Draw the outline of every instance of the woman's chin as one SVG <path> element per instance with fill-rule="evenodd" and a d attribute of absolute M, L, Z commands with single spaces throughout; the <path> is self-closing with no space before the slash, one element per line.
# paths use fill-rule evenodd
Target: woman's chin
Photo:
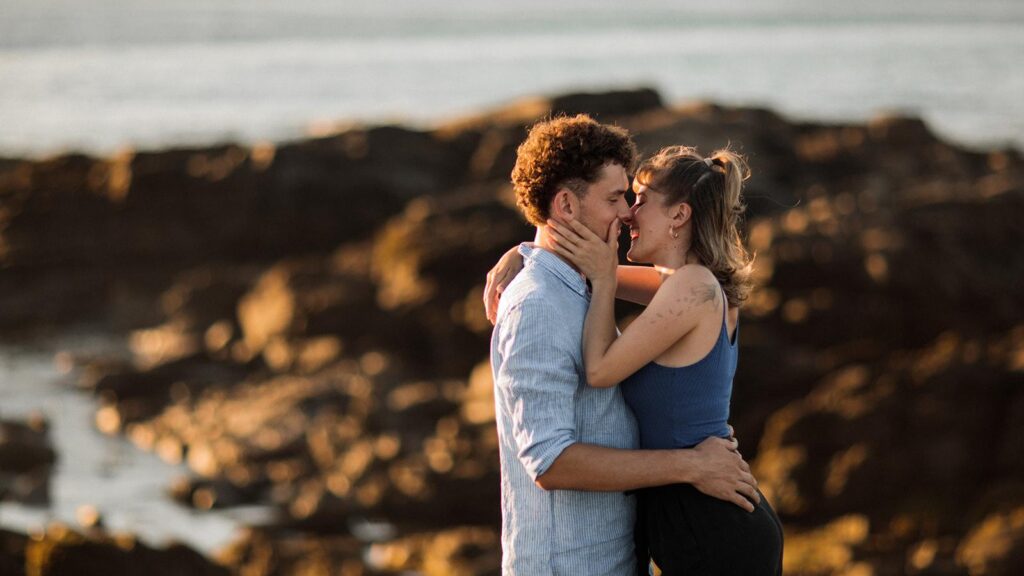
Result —
<path fill-rule="evenodd" d="M 637 263 L 643 263 L 642 257 L 639 252 L 636 248 L 635 245 L 631 245 L 630 249 L 627 252 L 626 257 L 627 261 Z"/>

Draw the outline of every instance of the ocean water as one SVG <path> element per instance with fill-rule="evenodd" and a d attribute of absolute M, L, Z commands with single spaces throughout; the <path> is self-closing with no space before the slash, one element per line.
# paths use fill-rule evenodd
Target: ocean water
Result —
<path fill-rule="evenodd" d="M 58 460 L 51 478 L 51 501 L 49 506 L 32 506 L 0 501 L 0 527 L 29 531 L 39 530 L 54 520 L 77 527 L 76 512 L 81 506 L 93 506 L 102 514 L 104 525 L 111 530 L 133 532 L 148 543 L 160 546 L 172 541 L 182 542 L 209 554 L 231 542 L 246 521 L 260 522 L 270 518 L 270 511 L 254 507 L 242 508 L 227 512 L 197 512 L 178 505 L 167 495 L 168 488 L 177 477 L 189 475 L 185 465 L 171 465 L 151 454 L 140 451 L 124 439 L 104 436 L 93 425 L 97 401 L 74 387 L 75 375 L 64 372 L 55 361 L 58 351 L 78 355 L 121 355 L 124 343 L 100 334 L 77 333 L 25 344 L 0 343 L 0 418 L 22 420 L 35 412 L 45 415 L 50 425 L 49 438 L 58 454 Z"/>
<path fill-rule="evenodd" d="M 127 146 L 147 148 L 235 140 L 247 142 L 297 138 L 322 125 L 347 121 L 431 123 L 533 94 L 652 85 L 670 102 L 698 99 L 770 107 L 797 119 L 859 121 L 890 110 L 922 116 L 939 134 L 970 146 L 1024 146 L 1024 3 L 1014 0 L 864 0 L 860 2 L 813 0 L 687 2 L 675 0 L 388 0 L 0 0 L 0 155 L 45 155 L 66 149 L 105 153 Z"/>

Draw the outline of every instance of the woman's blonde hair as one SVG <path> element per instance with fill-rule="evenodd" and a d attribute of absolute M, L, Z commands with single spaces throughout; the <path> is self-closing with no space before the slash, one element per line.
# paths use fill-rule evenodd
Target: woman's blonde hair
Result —
<path fill-rule="evenodd" d="M 751 287 L 751 274 L 753 258 L 743 245 L 739 230 L 746 207 L 742 195 L 742 183 L 750 176 L 749 168 L 742 157 L 728 149 L 720 149 L 704 159 L 694 147 L 672 146 L 663 149 L 640 165 L 636 174 L 637 181 L 664 196 L 664 206 L 685 202 L 692 207 L 692 230 L 691 249 L 699 258 L 702 264 L 710 269 L 722 285 L 730 306 L 740 306 L 748 297 Z"/>

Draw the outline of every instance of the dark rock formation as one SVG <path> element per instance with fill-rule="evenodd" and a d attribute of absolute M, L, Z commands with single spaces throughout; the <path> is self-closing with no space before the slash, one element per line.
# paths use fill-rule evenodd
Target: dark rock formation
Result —
<path fill-rule="evenodd" d="M 152 548 L 129 536 L 114 536 L 101 533 L 86 536 L 59 525 L 52 525 L 41 537 L 29 539 L 25 548 L 25 574 L 32 576 L 62 576 L 70 574 L 81 576 L 225 576 L 231 573 L 227 568 L 211 562 L 189 547 L 179 544 L 172 544 L 163 549 Z"/>
<path fill-rule="evenodd" d="M 480 359 L 479 350 L 486 350 L 490 337 L 490 325 L 482 314 L 480 276 L 474 277 L 473 272 L 487 269 L 510 247 L 521 241 L 532 239 L 532 229 L 525 226 L 519 216 L 505 204 L 479 191 L 470 191 L 454 198 L 419 200 L 410 204 L 403 214 L 387 223 L 377 236 L 373 247 L 371 273 L 378 286 L 378 304 L 401 322 L 403 335 L 393 334 L 401 344 L 395 352 L 426 367 L 433 373 L 448 376 L 464 376 Z"/>
<path fill-rule="evenodd" d="M 0 529 L 0 574 L 7 576 L 25 576 L 25 549 L 29 540 L 26 535 L 4 529 Z"/>
<path fill-rule="evenodd" d="M 418 533 L 390 542 L 373 544 L 368 547 L 351 537 L 334 535 L 282 534 L 252 529 L 219 555 L 220 562 L 239 568 L 239 572 L 251 576 L 268 576 L 280 574 L 301 574 L 315 576 L 339 574 L 358 576 L 407 574 L 412 573 L 428 576 L 487 576 L 500 574 L 500 545 L 497 532 L 493 528 L 473 527 L 458 527 L 435 532 Z"/>

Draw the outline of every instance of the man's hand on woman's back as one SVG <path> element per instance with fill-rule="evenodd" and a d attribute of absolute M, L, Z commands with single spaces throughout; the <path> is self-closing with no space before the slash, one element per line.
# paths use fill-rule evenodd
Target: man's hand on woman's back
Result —
<path fill-rule="evenodd" d="M 733 438 L 724 438 L 710 437 L 694 448 L 697 471 L 696 478 L 690 483 L 704 494 L 736 504 L 749 512 L 753 512 L 755 505 L 760 502 L 760 496 L 757 490 L 757 482 L 750 472 L 749 466 L 742 458 L 738 451 L 738 442 Z"/>

